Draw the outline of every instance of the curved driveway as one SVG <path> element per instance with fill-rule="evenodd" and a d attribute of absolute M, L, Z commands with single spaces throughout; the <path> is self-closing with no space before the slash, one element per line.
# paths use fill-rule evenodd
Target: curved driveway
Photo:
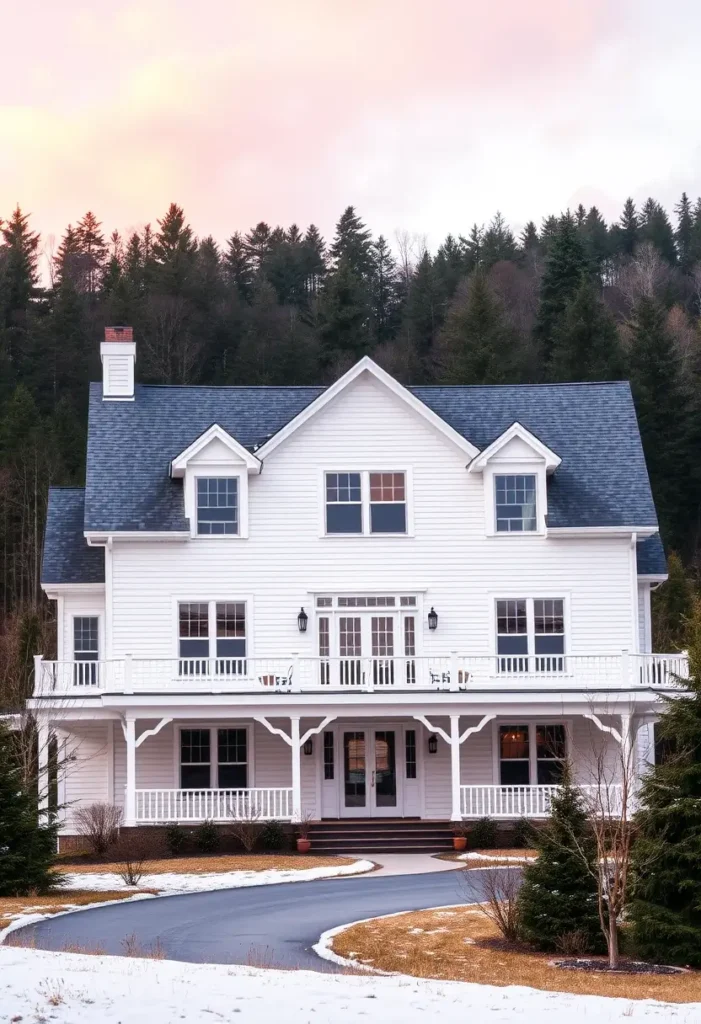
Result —
<path fill-rule="evenodd" d="M 334 971 L 340 968 L 318 957 L 311 949 L 324 931 L 345 923 L 404 910 L 414 910 L 480 900 L 480 872 L 450 871 L 437 873 L 379 877 L 375 876 L 291 883 L 181 895 L 105 906 L 39 922 L 14 933 L 16 938 L 42 949 L 61 950 L 69 946 L 115 954 L 126 953 L 126 945 L 136 943 L 143 951 L 158 945 L 169 959 L 191 962 L 246 964 L 269 967 L 290 966 L 321 971 Z"/>

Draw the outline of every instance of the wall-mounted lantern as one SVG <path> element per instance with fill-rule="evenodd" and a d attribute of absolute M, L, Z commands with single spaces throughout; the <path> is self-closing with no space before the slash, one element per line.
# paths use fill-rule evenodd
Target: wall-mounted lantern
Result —
<path fill-rule="evenodd" d="M 431 631 L 435 631 L 437 629 L 438 621 L 438 616 L 433 606 L 432 606 L 428 615 L 428 626 Z"/>
<path fill-rule="evenodd" d="M 430 754 L 436 754 L 438 746 L 437 736 L 434 734 L 430 734 L 428 741 L 428 750 Z"/>
<path fill-rule="evenodd" d="M 311 738 L 304 743 L 303 747 L 303 751 L 306 756 L 311 756 L 313 752 L 313 742 Z"/>
<path fill-rule="evenodd" d="M 302 607 L 298 615 L 297 620 L 298 624 L 298 628 L 301 633 L 305 633 L 307 629 L 308 621 L 308 616 L 303 607 Z"/>

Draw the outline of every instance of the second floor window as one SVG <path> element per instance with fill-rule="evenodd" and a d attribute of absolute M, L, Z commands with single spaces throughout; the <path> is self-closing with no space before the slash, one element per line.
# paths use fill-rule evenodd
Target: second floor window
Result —
<path fill-rule="evenodd" d="M 327 534 L 406 534 L 408 529 L 406 472 L 329 472 L 325 474 L 325 528 Z"/>
<path fill-rule="evenodd" d="M 208 671 L 208 659 L 216 659 L 215 671 L 219 673 L 238 674 L 245 672 L 247 651 L 246 626 L 246 606 L 244 602 L 202 602 L 198 603 L 180 603 L 179 608 L 179 654 L 181 675 L 200 674 Z"/>
<path fill-rule="evenodd" d="M 496 475 L 495 480 L 496 532 L 531 532 L 537 530 L 536 513 L 536 475 Z"/>
<path fill-rule="evenodd" d="M 238 478 L 197 478 L 197 534 L 202 535 L 235 535 L 239 533 Z"/>
<path fill-rule="evenodd" d="M 498 670 L 505 673 L 544 672 L 563 672 L 565 667 L 565 639 L 564 600 L 556 599 L 532 599 L 496 600 Z"/>

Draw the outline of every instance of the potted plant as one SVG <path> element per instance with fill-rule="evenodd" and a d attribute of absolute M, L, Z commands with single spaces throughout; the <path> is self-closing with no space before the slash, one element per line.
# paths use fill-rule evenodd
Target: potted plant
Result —
<path fill-rule="evenodd" d="M 310 829 L 312 818 L 311 814 L 305 812 L 297 826 L 297 841 L 296 839 L 297 851 L 300 853 L 307 853 L 311 847 L 311 841 L 309 837 Z"/>
<path fill-rule="evenodd" d="M 457 823 L 452 826 L 453 838 L 453 848 L 457 851 L 463 851 L 467 848 L 468 828 L 464 823 Z"/>

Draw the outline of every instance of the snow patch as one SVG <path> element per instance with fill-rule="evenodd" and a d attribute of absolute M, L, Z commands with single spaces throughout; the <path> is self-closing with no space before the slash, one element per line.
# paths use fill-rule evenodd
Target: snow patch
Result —
<path fill-rule="evenodd" d="M 472 860 L 486 861 L 522 863 L 533 863 L 537 858 L 525 856 L 516 857 L 510 856 L 497 856 L 472 850 L 471 852 L 460 854 L 458 859 L 467 861 Z"/>

